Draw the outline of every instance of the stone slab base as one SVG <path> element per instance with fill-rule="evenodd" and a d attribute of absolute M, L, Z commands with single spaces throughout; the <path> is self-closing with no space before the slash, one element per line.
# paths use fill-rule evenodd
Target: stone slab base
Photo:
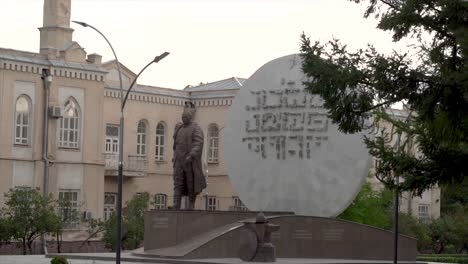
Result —
<path fill-rule="evenodd" d="M 182 264 L 255 264 L 259 262 L 244 262 L 237 258 L 202 259 L 178 259 L 156 258 L 147 258 L 134 256 L 130 253 L 121 253 L 121 262 L 150 263 Z M 277 258 L 276 264 L 393 264 L 392 261 L 375 260 L 331 259 L 296 258 Z M 48 258 L 52 258 L 55 256 L 63 256 L 69 259 L 91 260 L 102 261 L 115 261 L 115 253 L 84 253 L 80 254 L 49 254 L 45 256 Z M 425 264 L 421 262 L 409 261 L 398 261 L 399 264 Z"/>
<path fill-rule="evenodd" d="M 214 259 L 239 258 L 241 249 L 256 248 L 256 239 L 254 234 L 243 226 L 239 221 L 254 218 L 255 214 L 248 214 L 236 212 L 176 211 L 159 211 L 155 210 L 148 212 L 145 216 L 145 233 L 144 250 L 133 253 L 137 256 L 142 257 L 180 259 Z M 389 261 L 393 260 L 393 233 L 389 231 L 364 225 L 336 219 L 286 214 L 267 217 L 270 222 L 280 226 L 280 230 L 272 233 L 272 242 L 276 249 L 276 258 L 307 259 L 341 259 L 376 260 Z M 415 238 L 399 235 L 398 261 L 415 262 L 417 253 L 416 242 Z"/>

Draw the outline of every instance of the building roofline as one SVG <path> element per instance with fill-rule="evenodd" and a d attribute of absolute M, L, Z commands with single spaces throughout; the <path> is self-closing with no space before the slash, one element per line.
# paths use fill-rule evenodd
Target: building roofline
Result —
<path fill-rule="evenodd" d="M 0 53 L 6 52 L 4 53 L 9 53 L 17 55 L 28 56 L 34 57 L 41 58 L 45 59 L 45 56 L 42 54 L 35 52 L 20 50 L 5 48 L 1 48 L 0 46 Z"/>
<path fill-rule="evenodd" d="M 203 87 L 207 87 L 215 85 L 223 82 L 232 81 L 236 82 L 238 86 L 242 87 L 243 86 L 241 81 L 239 80 L 241 79 L 244 81 L 248 79 L 237 77 L 229 77 L 231 78 L 227 78 L 212 82 L 204 83 L 206 84 L 201 84 L 196 86 L 188 87 L 184 88 L 183 90 L 191 92 L 213 91 L 218 90 L 227 90 L 240 89 L 238 88 L 218 88 L 211 90 L 201 90 L 199 89 L 203 89 Z"/>
<path fill-rule="evenodd" d="M 119 60 L 119 64 L 123 69 L 124 70 L 129 72 L 135 76 L 138 74 L 135 73 L 127 67 L 122 63 Z M 116 63 L 116 60 L 114 59 L 112 60 L 110 60 L 102 63 L 102 66 L 109 65 L 113 63 Z"/>

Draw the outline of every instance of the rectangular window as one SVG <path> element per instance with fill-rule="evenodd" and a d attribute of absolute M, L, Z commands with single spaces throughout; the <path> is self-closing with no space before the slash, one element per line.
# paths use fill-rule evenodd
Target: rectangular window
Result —
<path fill-rule="evenodd" d="M 109 220 L 112 214 L 116 209 L 117 198 L 117 194 L 115 193 L 105 193 L 104 198 L 104 219 L 105 221 Z"/>
<path fill-rule="evenodd" d="M 164 161 L 164 136 L 162 135 L 157 135 L 156 138 L 155 158 L 156 161 Z"/>
<path fill-rule="evenodd" d="M 208 196 L 207 199 L 207 206 L 206 210 L 209 211 L 213 211 L 217 210 L 217 206 L 218 202 L 216 196 Z"/>
<path fill-rule="evenodd" d="M 137 136 L 137 155 L 140 156 L 146 156 L 146 134 L 140 133 L 138 133 Z"/>
<path fill-rule="evenodd" d="M 155 197 L 155 209 L 166 209 L 167 207 L 167 195 L 165 194 L 156 194 Z"/>
<path fill-rule="evenodd" d="M 105 153 L 112 154 L 118 154 L 119 150 L 119 136 L 120 130 L 118 125 L 107 125 L 106 128 L 106 134 L 105 149 Z"/>
<path fill-rule="evenodd" d="M 27 145 L 29 140 L 28 130 L 29 128 L 28 120 L 29 118 L 29 113 L 17 113 L 16 131 L 15 136 L 15 143 L 18 144 Z"/>
<path fill-rule="evenodd" d="M 208 163 L 218 163 L 219 142 L 219 130 L 217 125 L 215 124 L 210 124 L 208 128 Z"/>
<path fill-rule="evenodd" d="M 431 219 L 430 220 L 430 215 L 429 208 L 430 210 L 430 205 L 426 204 L 419 204 L 418 209 L 418 213 L 419 219 L 422 223 L 427 224 L 429 224 Z"/>
<path fill-rule="evenodd" d="M 144 121 L 140 121 L 138 124 L 137 131 L 137 156 L 146 156 L 146 124 Z"/>
<path fill-rule="evenodd" d="M 156 129 L 155 151 L 155 160 L 158 161 L 164 161 L 165 157 L 165 142 L 166 126 L 163 122 L 159 122 Z"/>
<path fill-rule="evenodd" d="M 80 217 L 79 190 L 59 190 L 59 213 L 61 218 L 64 223 L 64 229 L 76 229 L 79 227 Z"/>

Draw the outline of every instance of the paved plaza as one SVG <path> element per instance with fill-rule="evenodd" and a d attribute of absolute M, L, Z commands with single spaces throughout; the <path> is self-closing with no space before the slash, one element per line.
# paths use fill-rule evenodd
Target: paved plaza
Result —
<path fill-rule="evenodd" d="M 43 255 L 29 255 L 25 256 L 19 255 L 0 255 L 0 264 L 50 264 L 51 258 L 47 258 Z M 72 259 L 68 259 L 68 264 L 111 264 L 116 262 L 114 261 L 102 261 L 92 260 Z M 141 264 L 141 262 L 120 262 L 126 264 Z"/>
<path fill-rule="evenodd" d="M 129 253 L 122 254 L 122 259 L 121 263 L 126 264 L 157 263 L 166 263 L 170 264 L 191 263 L 198 264 L 203 263 L 238 264 L 245 263 L 239 259 L 231 258 L 227 259 L 179 260 L 168 260 L 165 262 L 160 259 L 155 260 L 154 262 L 149 259 L 140 259 L 136 262 L 128 261 L 123 261 L 130 256 Z M 376 264 L 393 263 L 390 261 L 368 261 L 329 259 L 301 259 L 278 259 L 276 264 L 355 264 L 359 263 L 370 264 Z M 51 258 L 47 258 L 43 255 L 0 255 L 0 264 L 50 264 Z M 115 260 L 104 260 L 82 259 L 77 259 L 69 258 L 68 260 L 69 264 L 110 264 L 115 263 Z M 98 256 L 105 257 L 109 257 L 113 255 L 108 253 L 96 253 L 92 254 L 85 254 L 92 258 Z M 448 263 L 426 262 L 417 262 L 417 264 L 421 264 L 425 263 L 430 264 L 450 264 Z M 255 262 L 245 262 L 251 264 L 255 264 Z M 398 262 L 401 263 L 409 263 L 407 262 Z"/>

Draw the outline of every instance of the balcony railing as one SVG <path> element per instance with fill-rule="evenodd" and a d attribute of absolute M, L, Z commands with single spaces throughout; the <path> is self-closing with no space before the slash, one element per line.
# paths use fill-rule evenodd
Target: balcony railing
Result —
<path fill-rule="evenodd" d="M 147 172 L 147 162 L 146 157 L 142 156 L 132 155 L 128 155 L 127 159 L 124 159 L 123 164 L 123 171 L 140 172 Z M 104 153 L 105 167 L 106 170 L 118 170 L 118 163 L 119 159 L 118 154 L 110 153 Z"/>
<path fill-rule="evenodd" d="M 243 206 L 229 206 L 229 211 L 249 211 L 247 207 Z"/>

